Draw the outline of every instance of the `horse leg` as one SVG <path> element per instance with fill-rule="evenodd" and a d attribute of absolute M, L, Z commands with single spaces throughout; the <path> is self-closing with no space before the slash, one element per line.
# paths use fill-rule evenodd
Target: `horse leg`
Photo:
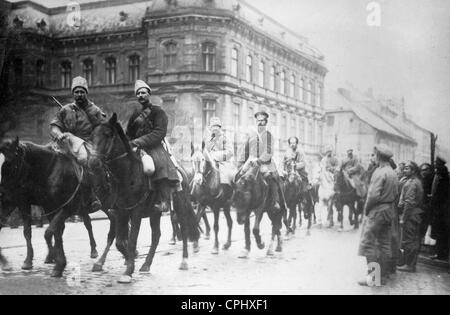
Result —
<path fill-rule="evenodd" d="M 98 257 L 98 253 L 96 249 L 96 242 L 93 233 L 92 225 L 90 216 L 87 213 L 82 215 L 83 222 L 88 233 L 90 242 L 91 252 L 90 256 L 92 259 L 96 259 Z"/>
<path fill-rule="evenodd" d="M 53 233 L 48 227 L 45 232 L 44 235 L 45 240 L 48 248 L 48 253 L 44 263 L 47 264 L 53 264 L 54 262 L 54 254 L 53 237 Z"/>
<path fill-rule="evenodd" d="M 232 236 L 232 232 L 233 222 L 230 211 L 230 205 L 226 205 L 224 208 L 224 213 L 227 221 L 228 231 L 228 235 L 227 242 L 223 247 L 224 250 L 228 250 L 231 246 L 232 240 L 231 241 Z"/>
<path fill-rule="evenodd" d="M 128 258 L 126 262 L 126 270 L 124 274 L 119 281 L 121 283 L 130 283 L 133 274 L 135 270 L 135 263 L 136 253 L 137 241 L 140 229 L 141 223 L 141 211 L 135 210 L 131 215 L 131 222 L 127 248 L 128 254 Z"/>
<path fill-rule="evenodd" d="M 246 218 L 244 225 L 245 241 L 245 248 L 239 257 L 244 259 L 248 258 L 251 248 L 250 229 L 250 217 Z"/>
<path fill-rule="evenodd" d="M 218 239 L 219 225 L 219 221 L 220 209 L 217 207 L 212 207 L 212 208 L 214 215 L 214 231 L 215 235 L 214 246 L 212 252 L 213 255 L 215 255 L 219 254 L 219 243 Z"/>
<path fill-rule="evenodd" d="M 104 211 L 106 215 L 107 215 L 110 222 L 110 227 L 107 238 L 107 244 L 102 255 L 98 261 L 94 264 L 92 271 L 95 272 L 99 272 L 103 271 L 103 267 L 106 260 L 107 256 L 114 241 L 116 234 L 116 227 L 115 217 L 112 216 L 108 211 Z"/>
<path fill-rule="evenodd" d="M 63 234 L 65 226 L 65 220 L 70 217 L 70 212 L 66 207 L 56 215 L 50 223 L 49 230 L 53 232 L 55 242 L 54 246 L 55 260 L 55 265 L 51 276 L 59 278 L 63 276 L 62 275 L 67 263 L 64 251 L 63 244 Z"/>
<path fill-rule="evenodd" d="M 128 245 L 129 223 L 129 214 L 124 211 L 118 211 L 116 218 L 116 247 L 118 250 L 123 256 L 125 260 L 125 264 L 127 263 L 128 259 L 128 250 L 127 252 Z"/>
<path fill-rule="evenodd" d="M 258 248 L 261 250 L 265 248 L 265 245 L 261 238 L 260 231 L 260 225 L 263 215 L 263 210 L 258 210 L 256 213 L 255 217 L 255 221 L 253 229 L 253 234 L 255 238 Z"/>
<path fill-rule="evenodd" d="M 10 271 L 12 270 L 12 266 L 11 268 L 8 261 L 2 254 L 1 249 L 0 247 L 0 265 L 2 269 L 2 271 L 6 271 L 4 272 Z"/>
<path fill-rule="evenodd" d="M 328 199 L 327 208 L 327 212 L 329 220 L 329 223 L 328 228 L 330 228 L 334 227 L 334 216 L 333 203 L 333 199 L 332 197 L 329 201 Z"/>
<path fill-rule="evenodd" d="M 275 216 L 276 221 L 271 221 L 276 223 L 272 223 L 272 232 L 277 238 L 277 246 L 275 251 L 278 252 L 282 252 L 282 247 L 281 228 L 281 220 L 277 218 L 277 214 L 273 215 Z"/>
<path fill-rule="evenodd" d="M 178 232 L 178 224 L 176 221 L 175 214 L 173 213 L 170 214 L 171 219 L 172 231 L 172 238 L 169 243 L 169 245 L 176 245 Z"/>
<path fill-rule="evenodd" d="M 152 213 L 150 217 L 150 223 L 152 234 L 152 240 L 150 248 L 145 261 L 143 265 L 140 270 L 140 272 L 144 273 L 148 273 L 152 264 L 160 239 L 161 235 L 160 223 L 161 219 L 161 213 Z"/>
<path fill-rule="evenodd" d="M 27 205 L 23 208 L 22 208 L 20 212 L 22 213 L 23 223 L 24 229 L 23 231 L 27 246 L 27 255 L 25 260 L 22 266 L 22 270 L 31 270 L 33 267 L 33 260 L 34 254 L 31 240 L 32 238 L 32 226 L 31 209 L 30 205 Z"/>

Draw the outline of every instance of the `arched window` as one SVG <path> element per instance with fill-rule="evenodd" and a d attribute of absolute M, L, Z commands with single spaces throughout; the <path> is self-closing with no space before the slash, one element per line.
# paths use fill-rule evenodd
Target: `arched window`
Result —
<path fill-rule="evenodd" d="M 44 67 L 44 62 L 42 59 L 38 59 L 36 63 L 36 87 L 43 87 L 44 85 L 44 76 L 45 72 Z"/>
<path fill-rule="evenodd" d="M 317 90 L 317 94 L 316 97 L 317 98 L 316 105 L 322 107 L 323 105 L 323 87 L 319 85 Z"/>
<path fill-rule="evenodd" d="M 246 61 L 246 80 L 251 83 L 253 83 L 253 57 L 250 55 L 248 55 Z"/>
<path fill-rule="evenodd" d="M 239 52 L 237 48 L 233 48 L 235 49 L 232 49 L 231 64 L 231 75 L 235 77 L 238 77 L 238 71 L 239 65 L 238 67 L 239 61 L 239 57 L 238 59 L 239 53 Z"/>
<path fill-rule="evenodd" d="M 20 86 L 23 82 L 23 60 L 20 58 L 16 58 L 15 60 L 14 58 L 13 64 L 14 70 L 15 84 Z"/>
<path fill-rule="evenodd" d="M 305 97 L 306 96 L 305 91 L 305 80 L 303 78 L 300 80 L 299 87 L 299 100 L 304 102 L 306 100 Z"/>
<path fill-rule="evenodd" d="M 295 97 L 295 84 L 296 78 L 295 74 L 292 74 L 290 78 L 290 85 L 289 92 L 289 96 L 293 98 Z"/>
<path fill-rule="evenodd" d="M 213 43 L 203 43 L 202 48 L 203 69 L 203 70 L 209 72 L 215 72 L 216 70 L 216 45 Z"/>
<path fill-rule="evenodd" d="M 272 66 L 270 69 L 270 89 L 273 91 L 275 91 L 276 86 L 275 85 L 276 80 L 275 76 L 276 74 L 276 70 L 275 66 Z"/>
<path fill-rule="evenodd" d="M 313 100 L 312 94 L 312 90 L 313 86 L 311 81 L 309 81 L 307 87 L 307 92 L 306 90 L 307 96 L 307 98 L 306 103 L 308 104 L 312 104 Z"/>
<path fill-rule="evenodd" d="M 136 54 L 129 56 L 129 82 L 134 82 L 139 79 L 140 75 L 140 56 Z"/>
<path fill-rule="evenodd" d="M 105 68 L 106 80 L 106 84 L 111 85 L 116 83 L 116 78 L 117 66 L 116 59 L 113 57 L 109 57 L 105 59 Z"/>
<path fill-rule="evenodd" d="M 284 69 L 281 73 L 280 78 L 280 93 L 282 94 L 286 94 L 286 72 Z"/>
<path fill-rule="evenodd" d="M 93 60 L 90 58 L 83 60 L 83 73 L 84 77 L 87 81 L 89 86 L 91 86 L 93 83 Z"/>
<path fill-rule="evenodd" d="M 61 63 L 61 87 L 64 88 L 70 88 L 71 84 L 72 71 L 72 67 L 71 62 L 66 60 Z"/>
<path fill-rule="evenodd" d="M 258 80 L 259 84 L 261 87 L 265 87 L 265 64 L 264 60 L 261 60 L 259 64 L 259 71 Z"/>
<path fill-rule="evenodd" d="M 164 45 L 164 68 L 167 69 L 172 68 L 176 66 L 177 54 L 177 44 L 174 42 L 170 42 Z"/>

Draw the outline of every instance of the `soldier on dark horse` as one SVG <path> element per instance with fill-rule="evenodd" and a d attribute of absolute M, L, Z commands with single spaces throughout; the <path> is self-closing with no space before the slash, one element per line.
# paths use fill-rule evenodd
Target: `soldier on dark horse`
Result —
<path fill-rule="evenodd" d="M 256 132 L 252 132 L 246 141 L 243 153 L 244 157 L 239 160 L 240 164 L 239 171 L 236 177 L 235 193 L 233 199 L 232 207 L 236 210 L 238 224 L 244 224 L 245 238 L 245 249 L 240 258 L 247 258 L 251 247 L 250 236 L 250 216 L 251 212 L 255 212 L 255 224 L 253 230 L 254 235 L 259 249 L 264 249 L 265 245 L 261 240 L 260 231 L 260 223 L 264 213 L 267 213 L 272 222 L 272 241 L 267 253 L 269 255 L 273 255 L 273 243 L 277 237 L 278 241 L 277 252 L 282 250 L 281 230 L 282 224 L 282 220 L 287 211 L 279 176 L 274 161 L 272 160 L 274 139 L 271 133 L 267 130 L 267 126 L 269 115 L 265 112 L 260 112 L 255 115 L 257 122 L 258 128 Z M 286 220 L 285 225 L 288 227 Z"/>
<path fill-rule="evenodd" d="M 206 207 L 210 207 L 214 214 L 214 224 L 215 240 L 212 254 L 219 254 L 219 248 L 218 233 L 219 231 L 219 219 L 220 209 L 223 209 L 227 221 L 228 229 L 228 239 L 223 249 L 228 250 L 231 245 L 231 236 L 233 223 L 230 212 L 231 198 L 233 194 L 232 186 L 236 172 L 232 162 L 233 156 L 233 149 L 222 129 L 222 124 L 219 118 L 213 117 L 210 122 L 210 127 L 211 135 L 203 143 L 203 152 L 198 151 L 194 153 L 193 160 L 195 173 L 192 192 L 200 207 L 199 213 L 202 217 Z"/>
<path fill-rule="evenodd" d="M 295 233 L 297 215 L 296 208 L 299 207 L 300 223 L 300 227 L 302 223 L 301 213 L 303 209 L 305 220 L 309 221 L 308 228 L 311 228 L 311 218 L 313 203 L 311 192 L 311 185 L 309 184 L 308 175 L 305 169 L 305 157 L 303 152 L 298 149 L 299 141 L 298 137 L 292 137 L 288 139 L 289 148 L 283 160 L 283 171 L 285 179 L 285 191 L 286 202 L 289 209 L 289 216 L 288 220 L 289 224 Z"/>
<path fill-rule="evenodd" d="M 88 213 L 99 210 L 99 202 L 95 198 L 86 168 L 87 146 L 84 139 L 88 138 L 93 127 L 103 119 L 104 115 L 100 109 L 87 100 L 88 87 L 86 81 L 80 77 L 73 79 L 72 90 L 75 102 L 65 106 L 58 112 L 56 117 L 51 124 L 51 131 L 56 143 L 52 145 L 42 146 L 31 143 L 20 143 L 18 138 L 14 141 L 6 141 L 1 145 L 0 150 L 4 155 L 6 160 L 2 167 L 2 215 L 6 216 L 18 207 L 24 220 L 24 233 L 27 243 L 27 255 L 22 269 L 32 269 L 33 249 L 31 245 L 31 205 L 42 206 L 50 224 L 45 233 L 45 237 L 49 250 L 46 263 L 56 262 L 52 276 L 61 277 L 66 265 L 66 260 L 62 243 L 62 236 L 64 229 L 64 223 L 67 218 L 75 214 L 79 214 L 84 218 L 88 217 Z M 91 256 L 97 256 L 89 218 L 88 229 L 92 247 Z M 56 242 L 53 247 L 52 240 L 53 236 Z"/>

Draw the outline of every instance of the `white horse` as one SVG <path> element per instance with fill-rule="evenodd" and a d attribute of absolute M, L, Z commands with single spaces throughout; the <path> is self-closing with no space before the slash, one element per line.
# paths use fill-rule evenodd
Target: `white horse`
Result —
<path fill-rule="evenodd" d="M 333 223 L 333 217 L 328 218 L 332 212 L 332 200 L 335 194 L 334 185 L 334 174 L 326 170 L 324 166 L 321 169 L 319 181 L 320 185 L 318 190 L 319 202 L 317 206 L 318 223 L 321 227 L 327 225 L 331 227 Z"/>

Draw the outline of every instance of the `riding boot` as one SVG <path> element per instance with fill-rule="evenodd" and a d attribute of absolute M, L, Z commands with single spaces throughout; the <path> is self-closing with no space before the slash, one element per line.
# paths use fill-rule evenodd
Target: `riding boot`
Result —
<path fill-rule="evenodd" d="M 281 210 L 280 203 L 279 188 L 278 184 L 274 178 L 270 178 L 269 180 L 270 186 L 270 194 L 272 197 L 273 210 L 276 212 L 277 212 Z"/>
<path fill-rule="evenodd" d="M 155 205 L 155 207 L 158 211 L 163 212 L 167 212 L 170 210 L 171 192 L 171 188 L 168 181 L 169 180 L 163 179 L 156 184 L 159 197 L 159 203 Z"/>

